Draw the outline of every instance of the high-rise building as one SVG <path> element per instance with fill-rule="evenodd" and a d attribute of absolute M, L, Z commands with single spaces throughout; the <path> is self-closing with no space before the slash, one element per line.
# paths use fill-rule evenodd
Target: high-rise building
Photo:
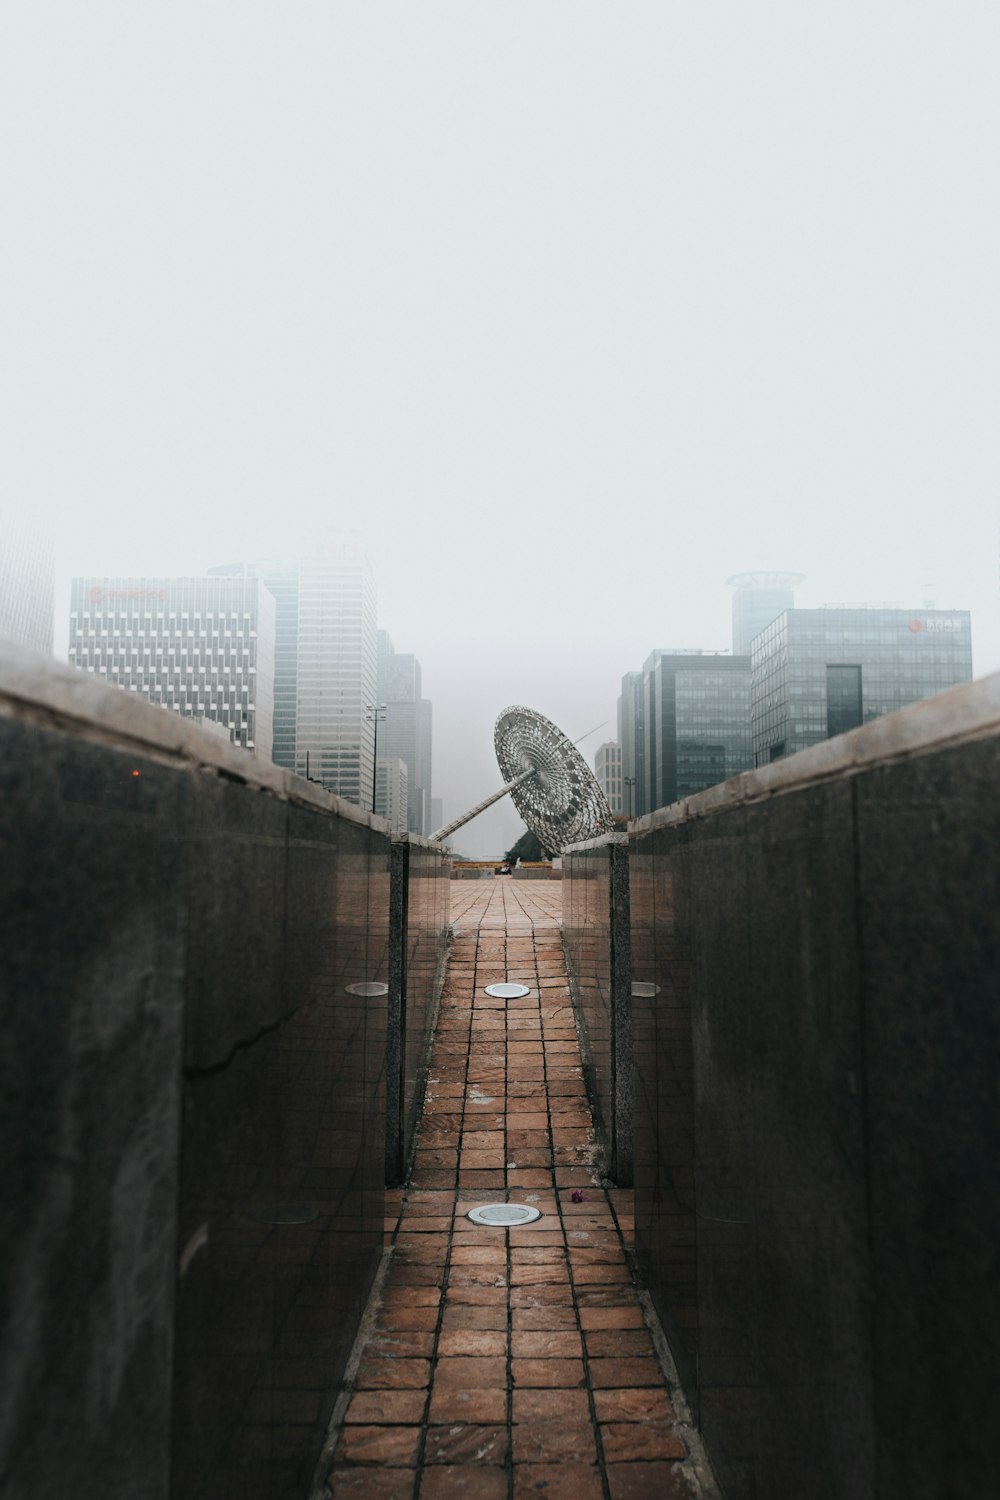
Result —
<path fill-rule="evenodd" d="M 595 756 L 595 776 L 607 799 L 611 812 L 616 815 L 623 814 L 622 752 L 620 744 L 615 741 L 606 741 L 598 749 Z"/>
<path fill-rule="evenodd" d="M 407 826 L 412 833 L 425 834 L 432 832 L 430 803 L 431 765 L 432 705 L 428 700 L 421 699 L 414 702 L 388 702 L 379 734 L 379 748 L 385 750 L 386 755 L 398 756 L 407 765 L 409 808 Z"/>
<path fill-rule="evenodd" d="M 786 610 L 761 631 L 752 646 L 752 722 L 754 766 L 763 765 L 972 679 L 971 619 L 968 611 L 912 610 L 885 607 L 829 608 Z"/>
<path fill-rule="evenodd" d="M 51 654 L 53 647 L 54 621 L 54 544 L 51 535 L 42 527 L 27 521 L 5 519 L 0 528 L 0 637 Z"/>
<path fill-rule="evenodd" d="M 271 759 L 273 723 L 275 600 L 260 580 L 235 577 L 151 578 L 89 578 L 72 580 L 69 662 L 185 717 L 213 722 L 227 730 L 232 741 L 263 759 Z"/>
<path fill-rule="evenodd" d="M 432 797 L 430 814 L 431 834 L 444 827 L 445 823 L 443 799 L 439 797 Z"/>
<path fill-rule="evenodd" d="M 394 654 L 394 645 L 387 631 L 380 628 L 377 632 L 377 701 L 381 706 L 385 701 L 385 692 L 388 673 L 388 658 Z"/>
<path fill-rule="evenodd" d="M 647 811 L 644 801 L 644 720 L 643 675 L 642 671 L 632 671 L 623 676 L 617 708 L 618 738 L 622 754 L 622 784 L 623 810 L 626 816 L 637 816 Z"/>
<path fill-rule="evenodd" d="M 725 581 L 735 589 L 732 598 L 732 651 L 734 656 L 750 656 L 752 640 L 784 610 L 794 607 L 794 588 L 803 581 L 804 575 L 792 572 L 749 572 L 731 576 Z"/>
<path fill-rule="evenodd" d="M 379 749 L 389 756 L 399 757 L 407 766 L 409 807 L 407 825 L 409 831 L 425 835 L 435 831 L 431 807 L 432 741 L 432 704 L 421 696 L 421 670 L 417 658 L 409 653 L 396 653 L 386 632 L 379 631 L 379 673 L 377 701 L 386 708 L 379 732 Z"/>
<path fill-rule="evenodd" d="M 405 832 L 407 828 L 408 808 L 408 775 L 405 763 L 400 758 L 379 755 L 376 760 L 375 777 L 375 812 L 389 822 L 393 832 Z"/>
<path fill-rule="evenodd" d="M 379 695 L 379 703 L 406 702 L 417 702 L 421 696 L 421 671 L 419 663 L 415 655 L 390 651 L 386 656 L 384 662 L 384 677 L 380 678 Z"/>
<path fill-rule="evenodd" d="M 702 790 L 751 768 L 750 658 L 709 654 L 697 650 L 653 651 L 643 667 L 644 732 L 644 811 L 651 811 Z"/>
<path fill-rule="evenodd" d="M 275 763 L 320 782 L 352 803 L 372 808 L 376 725 L 369 711 L 375 701 L 377 678 L 376 586 L 373 571 L 359 539 L 352 534 L 335 534 L 319 540 L 308 556 L 281 556 L 212 568 L 211 575 L 260 577 L 276 599 Z"/>

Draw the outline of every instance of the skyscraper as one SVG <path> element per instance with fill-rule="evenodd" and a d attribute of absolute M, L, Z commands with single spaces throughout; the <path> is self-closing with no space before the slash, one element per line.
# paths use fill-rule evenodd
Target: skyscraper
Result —
<path fill-rule="evenodd" d="M 754 765 L 760 766 L 972 679 L 971 619 L 967 611 L 927 610 L 912 611 L 885 607 L 787 609 L 755 638 L 752 653 L 752 724 Z"/>
<path fill-rule="evenodd" d="M 693 794 L 750 768 L 752 761 L 750 698 L 750 658 L 708 654 L 697 650 L 653 651 L 645 664 L 643 676 L 644 726 L 644 811 L 651 811 Z"/>
<path fill-rule="evenodd" d="M 400 758 L 377 755 L 375 775 L 375 812 L 389 822 L 393 832 L 405 832 L 407 828 L 408 810 L 408 775 L 405 763 Z"/>
<path fill-rule="evenodd" d="M 373 796 L 375 725 L 367 710 L 375 703 L 377 672 L 376 590 L 373 570 L 358 538 L 350 533 L 325 536 L 307 556 L 281 556 L 212 568 L 209 574 L 260 577 L 276 599 L 275 724 L 275 760 L 279 765 L 320 782 L 350 802 L 371 809 Z"/>
<path fill-rule="evenodd" d="M 749 656 L 754 637 L 785 610 L 794 607 L 794 588 L 803 581 L 804 575 L 792 572 L 749 572 L 731 576 L 725 581 L 735 589 L 732 598 L 732 651 L 734 656 Z"/>
<path fill-rule="evenodd" d="M 622 764 L 622 755 L 621 746 L 615 741 L 608 741 L 601 744 L 595 755 L 595 776 L 608 801 L 611 812 L 616 815 L 621 815 L 625 809 L 623 805 Z"/>
<path fill-rule="evenodd" d="M 419 661 L 410 653 L 396 653 L 386 632 L 379 631 L 379 675 L 377 702 L 385 705 L 385 715 L 379 733 L 379 750 L 389 756 L 399 757 L 407 766 L 409 807 L 407 826 L 412 833 L 427 834 L 433 832 L 431 807 L 432 747 L 432 704 L 421 696 L 422 679 Z"/>
<path fill-rule="evenodd" d="M 644 722 L 643 675 L 641 671 L 631 671 L 623 676 L 617 708 L 618 736 L 622 757 L 622 787 L 623 809 L 626 816 L 636 816 L 648 810 L 644 802 Z"/>
<path fill-rule="evenodd" d="M 50 654 L 53 648 L 54 618 L 54 546 L 52 538 L 43 528 L 25 520 L 5 519 L 0 529 L 0 636 Z"/>
<path fill-rule="evenodd" d="M 69 662 L 185 717 L 212 722 L 227 730 L 232 741 L 263 759 L 271 759 L 273 719 L 275 602 L 263 583 L 256 579 L 209 577 L 201 578 L 77 578 L 72 581 Z"/>

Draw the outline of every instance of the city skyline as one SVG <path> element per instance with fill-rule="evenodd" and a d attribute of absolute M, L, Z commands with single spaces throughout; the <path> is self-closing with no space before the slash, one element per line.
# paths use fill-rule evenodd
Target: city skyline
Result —
<path fill-rule="evenodd" d="M 720 8 L 552 3 L 540 9 L 436 7 L 433 13 L 306 7 L 273 26 L 260 6 L 197 8 L 179 0 L 167 25 L 63 7 L 56 28 L 28 6 L 12 12 L 0 69 L 18 133 L 3 166 L 10 233 L 6 239 L 3 502 L 55 527 L 63 576 L 198 574 L 222 560 L 308 550 L 328 522 L 363 528 L 378 576 L 384 629 L 418 655 L 435 712 L 436 780 L 455 810 L 493 788 L 492 723 L 507 703 L 534 705 L 576 738 L 613 713 L 621 676 L 656 644 L 725 649 L 731 640 L 729 575 L 742 571 L 802 570 L 797 604 L 882 599 L 972 610 L 975 675 L 1000 669 L 998 346 L 1000 230 L 989 145 L 1000 133 L 997 8 L 920 7 L 907 17 L 853 0 L 815 12 L 781 0 L 759 14 L 725 0 Z M 497 851 L 519 832 L 510 809 L 497 808 L 468 837 Z"/>
<path fill-rule="evenodd" d="M 499 692 L 494 700 L 483 705 L 478 719 L 485 737 L 477 744 L 470 739 L 444 742 L 440 724 L 454 718 L 455 709 L 468 701 L 467 684 L 456 669 L 455 676 L 446 672 L 444 691 L 437 694 L 435 736 L 435 760 L 447 766 L 461 765 L 466 779 L 439 780 L 435 774 L 435 785 L 448 796 L 449 806 L 467 806 L 478 800 L 496 785 L 496 769 L 492 754 L 492 724 L 499 709 L 505 705 Z M 512 807 L 500 804 L 459 834 L 458 846 L 461 851 L 477 857 L 490 855 L 511 844 L 523 829 Z M 599 718 L 602 705 L 618 697 L 614 689 L 621 681 L 620 665 L 607 662 L 607 675 L 615 674 L 599 698 L 596 690 L 576 695 L 576 719 L 571 738 L 576 739 L 581 729 L 583 736 L 582 750 L 592 764 L 596 745 L 616 733 L 615 718 L 610 714 L 587 734 L 587 729 Z M 543 712 L 566 687 L 556 674 L 547 683 L 539 681 L 545 665 L 532 653 L 529 672 L 524 673 L 526 679 L 533 677 L 538 686 L 538 700 Z M 719 629 L 731 629 L 731 591 L 716 575 L 713 588 L 715 616 Z M 520 699 L 531 702 L 523 680 L 515 684 L 510 660 L 506 660 L 509 689 L 506 702 Z M 731 655 L 731 646 L 710 647 L 686 646 L 685 651 L 725 657 Z M 627 813 L 630 797 L 635 811 L 640 810 L 640 794 L 637 789 L 623 786 L 623 806 Z M 821 592 L 812 578 L 797 587 L 797 597 L 804 599 Z M 822 593 L 837 593 L 828 578 L 821 578 Z M 571 723 L 572 695 L 567 695 L 571 708 L 562 712 L 567 725 Z M 976 621 L 972 619 L 972 641 L 974 649 L 977 641 Z M 385 606 L 388 618 L 392 618 L 393 600 L 387 600 Z M 478 762 L 478 774 L 475 779 L 469 773 L 472 762 Z M 918 612 L 925 606 L 914 600 L 911 610 Z M 668 628 L 657 632 L 665 639 L 672 633 Z M 498 627 L 497 636 L 502 639 L 505 628 Z M 428 831 L 433 831 L 430 820 L 428 799 Z M 619 722 L 617 732 L 619 739 L 623 728 Z M 889 592 L 873 588 L 872 594 Z M 520 665 L 528 665 L 523 657 Z"/>

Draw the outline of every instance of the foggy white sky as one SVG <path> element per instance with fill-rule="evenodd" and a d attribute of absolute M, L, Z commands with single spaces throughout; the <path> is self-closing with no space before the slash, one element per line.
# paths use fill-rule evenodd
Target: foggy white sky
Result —
<path fill-rule="evenodd" d="M 669 4 L 507 3 L 61 3 L 15 0 L 0 11 L 2 504 L 56 521 L 62 596 L 73 573 L 197 573 L 217 561 L 306 544 L 318 520 L 361 527 L 377 564 L 381 623 L 420 660 L 435 714 L 435 788 L 451 816 L 496 786 L 492 720 L 511 701 L 538 707 L 574 737 L 608 718 L 585 752 L 613 734 L 619 679 L 658 646 L 729 646 L 729 573 L 764 565 L 807 573 L 798 601 L 925 599 L 972 609 L 976 674 L 1000 668 L 1000 291 L 1000 90 L 996 87 L 1000 10 L 995 1 Z M 517 815 L 502 806 L 457 836 L 467 853 L 495 853 L 519 833 Z"/>

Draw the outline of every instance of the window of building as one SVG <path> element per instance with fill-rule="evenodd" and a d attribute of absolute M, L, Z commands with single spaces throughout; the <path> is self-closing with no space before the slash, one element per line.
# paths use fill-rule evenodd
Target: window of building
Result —
<path fill-rule="evenodd" d="M 862 720 L 862 669 L 860 665 L 826 665 L 827 691 L 827 736 L 832 737 L 861 726 Z"/>

